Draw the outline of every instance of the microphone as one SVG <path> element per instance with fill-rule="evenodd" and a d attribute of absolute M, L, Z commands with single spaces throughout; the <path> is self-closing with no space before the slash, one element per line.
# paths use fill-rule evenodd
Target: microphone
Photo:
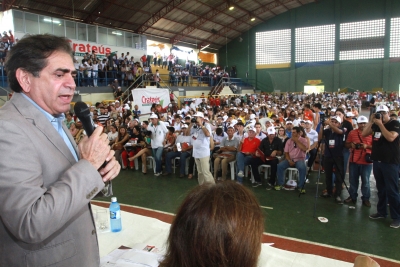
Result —
<path fill-rule="evenodd" d="M 87 104 L 81 101 L 77 101 L 79 102 L 76 102 L 74 107 L 74 111 L 76 115 L 82 123 L 83 127 L 86 132 L 87 136 L 90 137 L 94 131 L 95 128 L 93 120 L 91 118 L 89 107 L 88 108 Z"/>
<path fill-rule="evenodd" d="M 95 130 L 95 126 L 93 121 L 91 117 L 89 108 L 86 103 L 82 102 L 83 101 L 79 101 L 75 103 L 74 110 L 75 114 L 79 119 L 82 123 L 82 125 L 88 137 L 90 137 L 94 131 Z M 107 165 L 108 161 L 105 161 L 99 169 L 103 168 Z"/>

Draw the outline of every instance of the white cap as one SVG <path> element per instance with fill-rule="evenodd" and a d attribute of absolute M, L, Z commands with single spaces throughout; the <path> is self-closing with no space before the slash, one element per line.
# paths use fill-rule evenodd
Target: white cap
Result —
<path fill-rule="evenodd" d="M 357 123 L 368 123 L 368 121 L 367 117 L 363 116 L 359 116 L 357 119 Z"/>
<path fill-rule="evenodd" d="M 111 202 L 117 202 L 117 197 L 112 197 L 111 200 Z"/>
<path fill-rule="evenodd" d="M 198 112 L 192 117 L 199 117 L 204 118 L 204 116 L 203 112 Z"/>
<path fill-rule="evenodd" d="M 152 119 L 158 119 L 158 116 L 154 113 L 153 112 L 149 118 Z"/>
<path fill-rule="evenodd" d="M 294 123 L 290 120 L 288 120 L 287 119 L 286 124 L 292 124 Z"/>
<path fill-rule="evenodd" d="M 310 124 L 314 124 L 309 120 L 305 120 L 304 122 Z"/>
<path fill-rule="evenodd" d="M 287 180 L 289 181 L 285 184 L 292 187 L 297 187 L 297 185 L 296 181 L 292 180 Z"/>
<path fill-rule="evenodd" d="M 256 132 L 256 130 L 254 126 L 250 126 L 248 129 L 248 131 L 252 131 Z"/>
<path fill-rule="evenodd" d="M 119 100 L 115 100 L 115 103 L 119 103 L 120 101 Z"/>
<path fill-rule="evenodd" d="M 347 112 L 346 115 L 346 117 L 354 117 L 354 114 L 351 112 Z"/>
<path fill-rule="evenodd" d="M 232 125 L 227 126 L 227 128 L 234 128 L 234 125 L 230 124 Z"/>
<path fill-rule="evenodd" d="M 376 110 L 376 112 L 385 111 L 385 112 L 389 112 L 389 110 L 387 106 L 386 105 L 382 105 L 382 104 L 378 106 Z"/>
<path fill-rule="evenodd" d="M 276 131 L 274 127 L 269 127 L 267 130 L 268 135 L 272 134 L 276 134 Z"/>
<path fill-rule="evenodd" d="M 333 116 L 332 115 L 331 120 L 335 120 L 339 122 L 340 124 L 342 122 L 341 118 L 338 116 Z"/>
<path fill-rule="evenodd" d="M 188 125 L 186 124 L 184 124 L 180 127 L 183 129 L 184 128 L 188 128 Z"/>

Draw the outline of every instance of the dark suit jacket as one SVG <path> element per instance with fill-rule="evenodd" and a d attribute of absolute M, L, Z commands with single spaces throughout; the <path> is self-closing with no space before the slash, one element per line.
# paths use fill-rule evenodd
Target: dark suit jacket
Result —
<path fill-rule="evenodd" d="M 93 218 L 89 201 L 104 188 L 104 184 L 98 171 L 86 160 L 76 161 L 62 138 L 43 114 L 19 93 L 15 93 L 10 101 L 5 104 L 0 110 L 0 204 L 0 266 L 59 266 L 78 267 L 99 266 L 99 259 L 98 242 Z M 64 124 L 64 129 L 75 146 L 73 138 Z"/>

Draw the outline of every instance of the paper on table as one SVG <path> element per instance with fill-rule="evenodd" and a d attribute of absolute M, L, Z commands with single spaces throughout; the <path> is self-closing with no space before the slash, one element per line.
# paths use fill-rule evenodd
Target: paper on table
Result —
<path fill-rule="evenodd" d="M 111 266 L 116 267 L 129 267 L 133 266 L 137 267 L 141 266 L 142 267 L 146 266 L 147 267 L 158 267 L 161 260 L 162 260 L 163 256 L 159 254 L 154 253 L 136 249 L 117 249 L 101 259 L 100 264 L 101 267 L 107 267 Z"/>

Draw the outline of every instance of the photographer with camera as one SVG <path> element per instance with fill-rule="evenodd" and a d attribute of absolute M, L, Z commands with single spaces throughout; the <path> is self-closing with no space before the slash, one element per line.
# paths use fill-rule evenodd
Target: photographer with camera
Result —
<path fill-rule="evenodd" d="M 333 193 L 332 180 L 333 167 L 335 164 L 335 170 L 334 172 L 336 177 L 335 182 L 335 201 L 339 204 L 343 204 L 341 197 L 342 184 L 344 176 L 344 159 L 343 154 L 344 140 L 344 136 L 345 130 L 341 126 L 342 119 L 338 116 L 334 116 L 329 119 L 321 120 L 322 125 L 320 127 L 319 135 L 318 140 L 324 139 L 325 143 L 324 160 L 323 165 L 325 170 L 326 182 L 326 187 L 327 191 L 323 192 L 322 197 L 326 198 L 331 197 Z M 324 125 L 328 126 L 325 130 L 323 126 Z"/>
<path fill-rule="evenodd" d="M 209 162 L 210 156 L 210 145 L 211 127 L 209 123 L 205 123 L 204 118 L 204 114 L 201 112 L 197 112 L 191 120 L 188 130 L 192 139 L 193 150 L 192 155 L 195 160 L 196 165 L 198 172 L 198 180 L 200 185 L 206 182 L 211 183 L 215 183 L 213 176 L 210 171 L 210 166 Z"/>
<path fill-rule="evenodd" d="M 387 217 L 387 204 L 389 204 L 390 214 L 393 221 L 389 226 L 393 228 L 400 228 L 400 197 L 398 183 L 398 170 L 400 162 L 400 141 L 399 137 L 400 129 L 400 122 L 393 120 L 389 117 L 389 111 L 387 106 L 383 105 L 379 105 L 371 118 L 370 122 L 366 125 L 362 133 L 364 137 L 372 135 L 372 149 L 371 158 L 373 161 L 373 172 L 375 177 L 378 195 L 377 213 L 368 216 L 372 219 L 379 219 Z"/>
<path fill-rule="evenodd" d="M 372 168 L 372 163 L 370 159 L 372 144 L 372 136 L 362 137 L 362 133 L 369 120 L 364 116 L 359 116 L 357 120 L 358 129 L 355 129 L 349 132 L 347 139 L 345 143 L 346 148 L 350 148 L 351 150 L 350 154 L 349 173 L 349 181 L 350 185 L 349 192 L 350 196 L 343 202 L 347 203 L 356 202 L 358 194 L 357 194 L 359 182 L 360 175 L 362 184 L 361 188 L 362 198 L 362 204 L 365 206 L 370 207 L 371 205 L 369 200 L 370 196 L 370 181 L 369 181 Z"/>

